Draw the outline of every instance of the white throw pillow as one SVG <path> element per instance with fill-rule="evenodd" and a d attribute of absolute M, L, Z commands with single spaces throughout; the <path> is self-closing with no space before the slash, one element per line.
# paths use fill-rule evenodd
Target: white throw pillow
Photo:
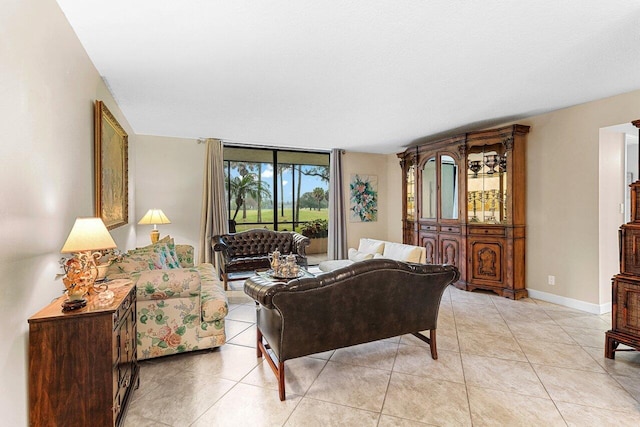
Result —
<path fill-rule="evenodd" d="M 349 248 L 348 255 L 349 260 L 356 262 L 365 260 L 370 259 L 372 259 L 374 255 L 370 253 L 361 252 L 353 248 Z"/>
<path fill-rule="evenodd" d="M 376 259 L 389 259 L 385 257 L 381 254 L 377 253 L 375 254 L 374 254 L 373 258 Z"/>
<path fill-rule="evenodd" d="M 419 247 L 397 243 L 391 243 L 387 242 L 385 245 L 383 255 L 384 257 L 400 261 L 416 263 L 420 263 L 421 253 L 421 248 Z"/>
<path fill-rule="evenodd" d="M 365 238 L 361 238 L 360 241 L 358 251 L 360 252 L 373 254 L 377 253 L 382 254 L 384 250 L 385 242 L 377 240 Z"/>

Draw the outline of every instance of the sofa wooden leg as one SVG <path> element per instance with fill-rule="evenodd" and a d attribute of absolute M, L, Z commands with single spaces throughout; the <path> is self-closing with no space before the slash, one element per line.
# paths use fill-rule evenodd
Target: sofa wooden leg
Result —
<path fill-rule="evenodd" d="M 286 397 L 285 390 L 285 363 L 278 360 L 277 366 L 271 354 L 267 352 L 268 344 L 268 342 L 266 346 L 262 338 L 262 334 L 258 327 L 257 330 L 258 337 L 257 347 L 258 357 L 262 354 L 278 381 L 279 400 L 284 401 Z"/>
<path fill-rule="evenodd" d="M 262 353 L 261 349 L 262 339 L 262 334 L 260 330 L 261 329 L 256 328 L 257 333 L 256 350 L 257 358 L 261 358 L 263 354 Z"/>
<path fill-rule="evenodd" d="M 430 330 L 430 347 L 432 358 L 436 361 L 438 357 L 437 353 L 436 338 L 436 331 L 437 330 L 434 329 Z"/>
<path fill-rule="evenodd" d="M 285 369 L 284 362 L 279 362 L 278 367 L 278 383 L 279 397 L 280 401 L 284 401 L 285 399 L 285 380 L 284 373 Z"/>
<path fill-rule="evenodd" d="M 228 277 L 226 273 L 223 273 L 222 276 L 223 280 L 224 290 L 227 291 L 228 289 Z"/>
<path fill-rule="evenodd" d="M 413 333 L 411 334 L 428 344 L 429 344 L 431 355 L 435 361 L 438 357 L 437 353 L 436 340 L 436 331 L 437 330 L 433 329 L 429 331 L 429 337 L 427 337 L 419 332 Z"/>

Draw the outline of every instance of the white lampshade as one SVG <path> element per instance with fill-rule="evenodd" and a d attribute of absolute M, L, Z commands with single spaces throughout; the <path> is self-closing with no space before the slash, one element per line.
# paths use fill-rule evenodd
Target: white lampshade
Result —
<path fill-rule="evenodd" d="M 67 239 L 62 248 L 61 253 L 71 253 L 116 248 L 117 246 L 110 234 L 101 218 L 77 218 L 71 231 Z"/>
<path fill-rule="evenodd" d="M 148 224 L 154 224 L 152 225 L 161 224 L 170 224 L 171 222 L 162 211 L 161 209 L 150 209 L 142 218 L 138 223 L 143 225 Z"/>

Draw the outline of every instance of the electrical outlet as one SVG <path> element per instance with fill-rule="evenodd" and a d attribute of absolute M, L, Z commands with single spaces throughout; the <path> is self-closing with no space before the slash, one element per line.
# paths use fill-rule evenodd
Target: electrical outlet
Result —
<path fill-rule="evenodd" d="M 551 286 L 555 285 L 555 276 L 551 275 L 549 275 L 548 278 L 548 285 L 553 285 Z"/>

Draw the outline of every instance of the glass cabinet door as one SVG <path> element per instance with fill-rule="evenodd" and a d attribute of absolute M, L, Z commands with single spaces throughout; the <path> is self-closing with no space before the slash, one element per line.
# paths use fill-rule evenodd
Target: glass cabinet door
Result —
<path fill-rule="evenodd" d="M 458 219 L 458 167 L 453 158 L 447 155 L 440 155 L 440 168 L 441 178 L 440 182 L 441 192 L 441 219 Z"/>
<path fill-rule="evenodd" d="M 406 175 L 406 219 L 410 221 L 415 221 L 415 211 L 416 207 L 415 202 L 415 194 L 416 190 L 415 179 L 416 165 L 411 165 L 408 169 Z"/>
<path fill-rule="evenodd" d="M 483 146 L 470 152 L 468 156 L 467 187 L 468 205 L 467 209 L 469 222 L 476 223 L 503 224 L 508 222 L 507 213 L 507 171 L 508 157 L 501 146 Z"/>
<path fill-rule="evenodd" d="M 422 169 L 421 175 L 422 179 L 421 185 L 422 195 L 421 217 L 427 219 L 436 219 L 437 215 L 437 186 L 436 163 L 436 158 L 432 157 L 427 160 Z"/>

